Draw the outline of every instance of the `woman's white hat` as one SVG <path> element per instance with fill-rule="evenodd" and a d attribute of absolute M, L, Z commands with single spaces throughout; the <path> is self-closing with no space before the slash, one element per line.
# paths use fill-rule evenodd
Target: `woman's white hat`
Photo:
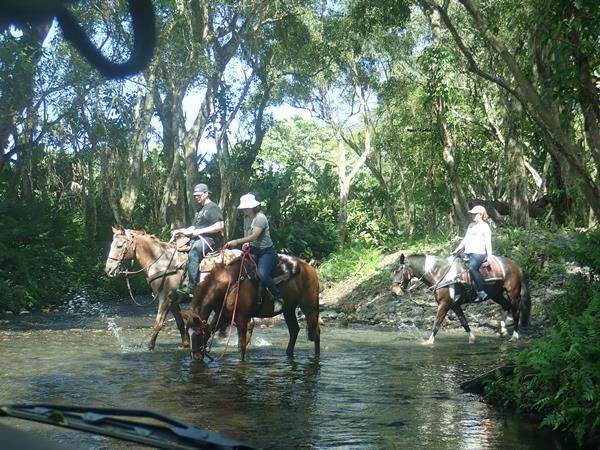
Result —
<path fill-rule="evenodd" d="M 238 207 L 236 208 L 241 209 L 250 209 L 255 208 L 255 207 L 260 205 L 260 202 L 256 200 L 255 196 L 253 194 L 247 193 L 249 194 L 242 195 L 240 199 L 240 203 Z"/>
<path fill-rule="evenodd" d="M 486 211 L 484 207 L 480 205 L 475 205 L 472 209 L 467 212 L 471 214 L 475 214 L 482 213 L 480 214 L 486 213 Z"/>

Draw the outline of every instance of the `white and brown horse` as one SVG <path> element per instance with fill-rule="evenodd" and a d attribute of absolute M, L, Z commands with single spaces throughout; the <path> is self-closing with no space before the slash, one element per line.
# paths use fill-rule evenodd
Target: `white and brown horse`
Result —
<path fill-rule="evenodd" d="M 180 286 L 187 262 L 187 253 L 177 251 L 176 245 L 161 241 L 153 235 L 149 235 L 142 231 L 130 230 L 121 228 L 117 229 L 113 227 L 113 238 L 104 271 L 111 277 L 129 274 L 125 268 L 124 263 L 128 261 L 136 261 L 141 267 L 140 271 L 144 272 L 155 296 L 158 301 L 158 309 L 151 337 L 148 343 L 148 349 L 153 350 L 159 333 L 164 324 L 169 310 L 173 315 L 180 333 L 183 347 L 187 348 L 190 344 L 189 338 L 177 297 L 176 291 Z"/>
<path fill-rule="evenodd" d="M 437 313 L 433 328 L 427 343 L 432 345 L 449 309 L 454 311 L 464 329 L 469 335 L 469 342 L 475 342 L 475 336 L 469 326 L 461 306 L 474 301 L 476 297 L 476 292 L 472 287 L 465 268 L 460 261 L 455 258 L 450 260 L 438 256 L 427 254 L 414 254 L 406 257 L 402 253 L 395 271 L 391 290 L 394 295 L 398 296 L 405 292 L 410 291 L 409 284 L 412 280 L 418 280 L 430 288 L 438 305 Z M 503 308 L 503 319 L 500 323 L 500 334 L 503 338 L 508 334 L 505 323 L 507 311 L 512 311 L 514 331 L 511 340 L 518 339 L 519 324 L 524 326 L 528 324 L 531 308 L 531 300 L 526 276 L 518 265 L 508 258 L 494 256 L 495 260 L 492 265 L 494 270 L 481 269 L 487 293 L 491 299 Z"/>

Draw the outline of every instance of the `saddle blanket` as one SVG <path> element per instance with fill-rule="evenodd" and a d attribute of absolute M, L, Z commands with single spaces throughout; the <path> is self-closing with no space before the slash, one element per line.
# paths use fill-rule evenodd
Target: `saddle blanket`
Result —
<path fill-rule="evenodd" d="M 505 273 L 504 267 L 502 263 L 499 258 L 492 254 L 492 257 L 487 259 L 480 267 L 479 271 L 483 277 L 484 282 L 502 280 L 504 279 Z M 464 268 L 462 272 L 462 281 L 469 284 L 471 283 L 471 276 L 468 268 Z"/>
<path fill-rule="evenodd" d="M 471 277 L 468 269 L 462 261 L 456 260 L 444 278 L 440 282 L 436 288 L 439 288 L 456 283 L 460 283 L 471 284 Z M 484 282 L 503 280 L 505 276 L 505 270 L 504 266 L 499 258 L 494 255 L 484 262 L 480 268 L 480 272 L 484 278 Z"/>

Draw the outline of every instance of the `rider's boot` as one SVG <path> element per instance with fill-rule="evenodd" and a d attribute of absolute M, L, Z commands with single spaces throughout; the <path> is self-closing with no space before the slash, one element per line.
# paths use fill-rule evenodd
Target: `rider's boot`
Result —
<path fill-rule="evenodd" d="M 479 303 L 484 301 L 488 299 L 489 298 L 488 294 L 484 291 L 483 290 L 477 292 L 477 297 L 474 301 L 474 303 Z"/>
<path fill-rule="evenodd" d="M 181 297 L 181 301 L 182 303 L 189 302 L 189 301 L 193 295 L 194 291 L 193 287 L 192 289 L 188 284 L 188 286 L 181 288 L 177 289 L 177 294 Z"/>

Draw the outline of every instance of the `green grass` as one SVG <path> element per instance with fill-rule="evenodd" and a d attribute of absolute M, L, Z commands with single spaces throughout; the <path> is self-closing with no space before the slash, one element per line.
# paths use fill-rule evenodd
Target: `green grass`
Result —
<path fill-rule="evenodd" d="M 321 264 L 318 269 L 320 278 L 322 282 L 339 282 L 351 278 L 360 274 L 361 276 L 368 277 L 374 274 L 380 270 L 382 254 L 381 250 L 377 248 L 370 248 L 366 246 L 357 244 L 352 244 L 341 249 L 334 253 Z"/>

